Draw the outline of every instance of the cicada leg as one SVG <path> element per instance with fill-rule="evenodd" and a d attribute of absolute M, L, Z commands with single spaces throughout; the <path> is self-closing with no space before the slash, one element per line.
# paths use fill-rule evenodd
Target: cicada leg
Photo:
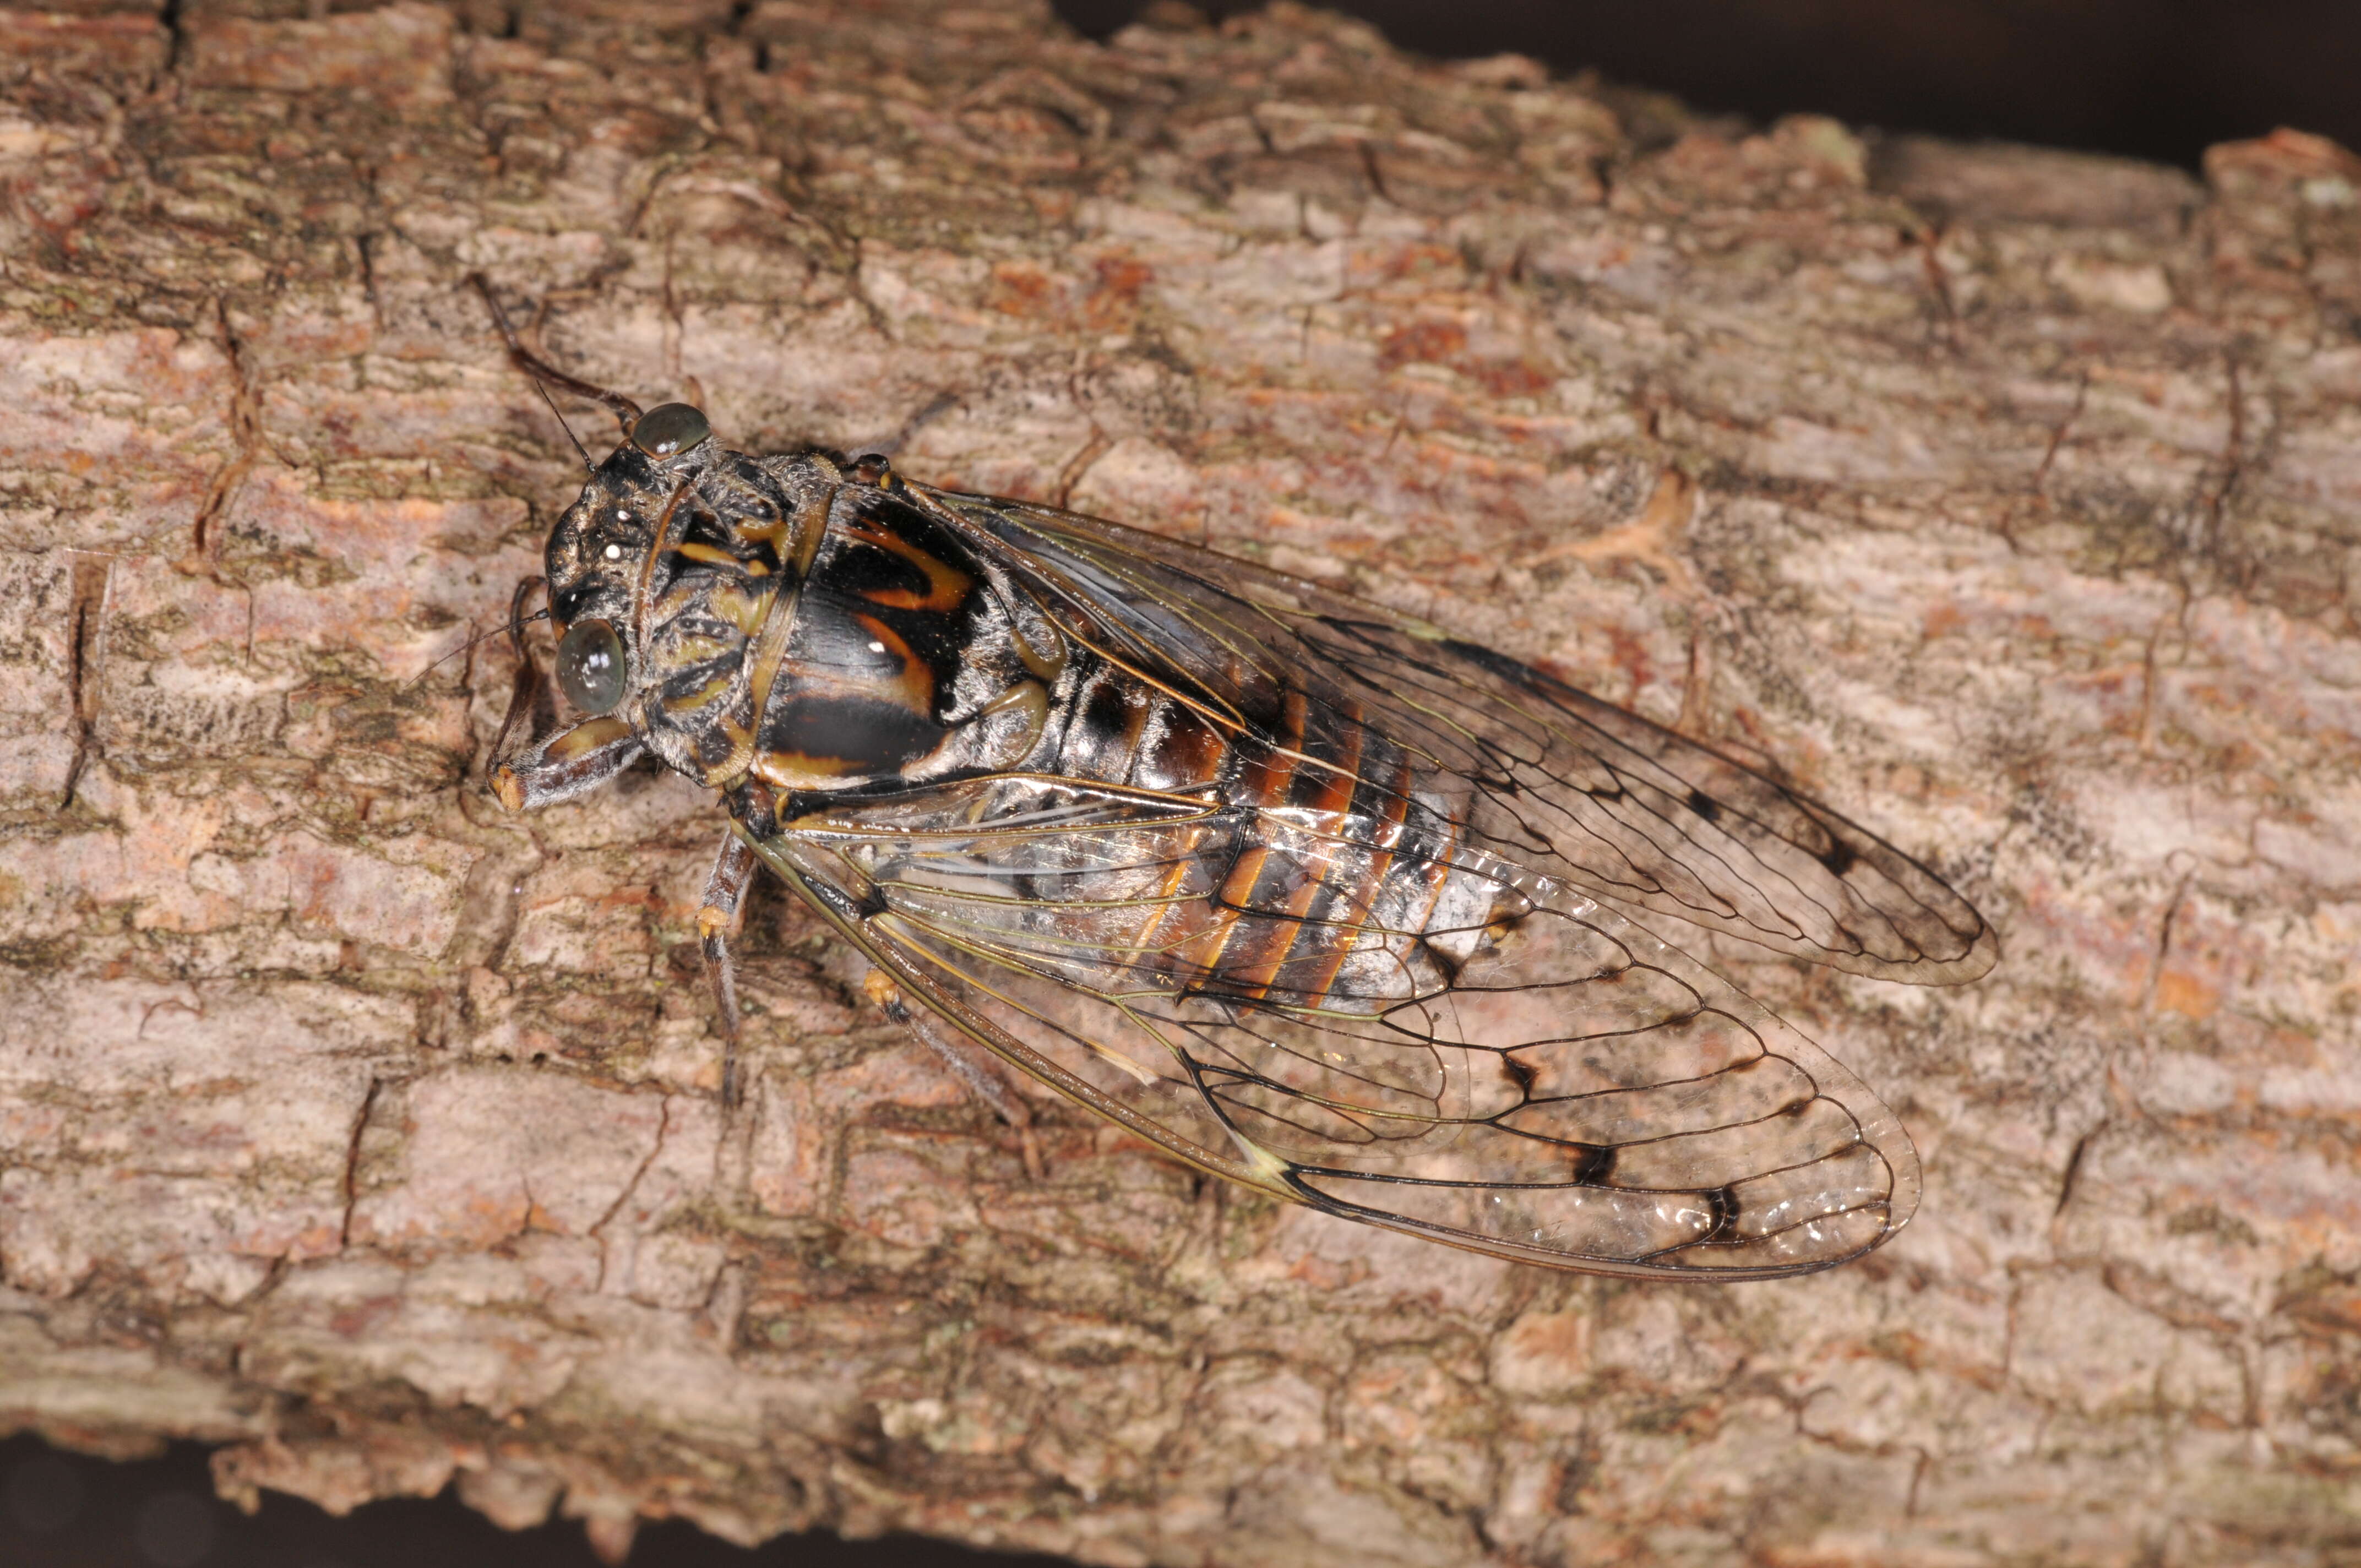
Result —
<path fill-rule="evenodd" d="M 740 1080 L 740 1016 L 733 963 L 727 942 L 738 928 L 742 900 L 759 864 L 753 852 L 734 832 L 725 833 L 707 884 L 697 919 L 703 961 L 712 991 L 723 1040 L 721 1095 L 725 1117 L 736 1110 L 742 1095 Z"/>
<path fill-rule="evenodd" d="M 521 579 L 512 596 L 511 616 L 505 630 L 517 661 L 510 702 L 494 744 L 494 763 L 505 762 L 517 751 L 554 727 L 557 713 L 555 690 L 546 673 L 543 671 L 524 637 L 524 605 L 535 589 L 545 587 L 545 579 L 536 575 Z"/>
<path fill-rule="evenodd" d="M 1029 1109 L 997 1073 L 972 1054 L 975 1048 L 950 1037 L 929 1011 L 911 1008 L 884 970 L 872 969 L 863 981 L 863 991 L 891 1020 L 906 1027 L 934 1052 L 964 1085 L 1016 1132 L 1027 1175 L 1038 1183 L 1046 1177 Z"/>
<path fill-rule="evenodd" d="M 612 716 L 596 717 L 554 735 L 547 733 L 558 716 L 555 689 L 523 638 L 522 607 L 529 595 L 544 581 L 537 576 L 522 580 L 513 597 L 509 631 L 518 662 L 510 704 L 495 743 L 488 781 L 494 795 L 508 810 L 520 810 L 569 799 L 607 781 L 641 755 L 641 744 L 626 721 Z"/>
<path fill-rule="evenodd" d="M 513 364 L 544 388 L 553 385 L 602 403 L 616 414 L 627 433 L 642 414 L 640 404 L 621 394 L 586 381 L 555 368 L 524 348 L 512 328 L 483 273 L 469 273 L 468 280 L 488 304 Z"/>
<path fill-rule="evenodd" d="M 511 757 L 496 760 L 489 780 L 493 794 L 508 810 L 519 810 L 541 806 L 570 799 L 608 781 L 639 757 L 642 748 L 628 724 L 610 716 L 588 719 Z"/>
<path fill-rule="evenodd" d="M 491 793 L 511 812 L 570 799 L 611 779 L 640 756 L 640 740 L 620 717 L 589 718 L 573 728 L 547 734 L 557 720 L 557 692 L 524 639 L 524 600 L 541 586 L 541 578 L 531 576 L 517 584 L 517 596 L 508 608 L 508 643 L 517 651 L 517 680 L 508 691 L 508 712 L 500 719 L 500 735 L 491 742 Z"/>

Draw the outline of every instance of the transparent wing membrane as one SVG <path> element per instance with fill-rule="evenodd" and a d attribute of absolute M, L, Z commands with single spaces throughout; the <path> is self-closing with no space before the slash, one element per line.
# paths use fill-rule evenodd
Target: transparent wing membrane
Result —
<path fill-rule="evenodd" d="M 1918 1190 L 1915 1155 L 1892 1114 L 1831 1058 L 1700 965 L 1589 898 L 1475 850 L 1423 868 L 1435 893 L 1422 910 L 1364 908 L 1336 918 L 1353 982 L 1316 992 L 1239 982 L 1180 912 L 1213 909 L 1227 948 L 1262 955 L 1254 927 L 1301 918 L 1214 897 L 1241 856 L 1275 839 L 1315 879 L 1338 846 L 1259 812 L 1220 810 L 1020 775 L 978 780 L 824 814 L 755 847 L 786 879 L 831 913 L 925 1005 L 1021 1066 L 1209 1168 L 1340 1214 L 1521 1259 L 1625 1274 L 1747 1278 L 1824 1266 L 1867 1251 L 1908 1218 Z"/>

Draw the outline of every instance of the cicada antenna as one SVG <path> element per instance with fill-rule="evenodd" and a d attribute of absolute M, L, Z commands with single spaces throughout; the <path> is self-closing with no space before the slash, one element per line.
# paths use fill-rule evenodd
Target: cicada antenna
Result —
<path fill-rule="evenodd" d="M 642 406 L 625 395 L 586 381 L 553 367 L 526 349 L 519 340 L 483 273 L 472 271 L 467 278 L 486 302 L 513 364 L 531 378 L 580 455 L 587 469 L 596 472 L 596 465 L 550 396 L 549 386 L 555 385 L 603 404 L 615 412 L 627 435 L 642 414 Z"/>
<path fill-rule="evenodd" d="M 459 657 L 489 640 L 506 634 L 511 639 L 512 644 L 518 644 L 524 626 L 547 619 L 551 612 L 545 608 L 528 616 L 522 614 L 522 588 L 517 602 L 512 603 L 510 620 L 475 636 L 426 666 L 407 685 L 410 689 L 422 684 L 437 669 L 453 659 Z M 537 585 L 541 579 L 530 578 L 522 587 Z"/>

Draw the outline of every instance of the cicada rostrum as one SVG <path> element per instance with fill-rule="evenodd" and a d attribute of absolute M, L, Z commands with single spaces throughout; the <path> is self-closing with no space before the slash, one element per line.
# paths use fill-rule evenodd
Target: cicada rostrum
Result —
<path fill-rule="evenodd" d="M 492 767 L 492 790 L 512 810 L 577 796 L 646 753 L 718 793 L 730 817 L 699 920 L 725 1038 L 724 1100 L 735 1100 L 737 1011 L 728 944 L 744 889 L 766 866 L 874 965 L 871 994 L 950 1058 L 976 1047 L 1201 1169 L 1326 1212 L 1515 1259 L 1623 1276 L 1743 1280 L 1816 1269 L 1862 1255 L 1905 1223 L 1920 1190 L 1916 1155 L 1897 1119 L 1854 1074 L 1653 927 L 1669 920 L 1858 974 L 1914 982 L 1961 982 L 1991 968 L 1998 943 L 1979 913 L 1927 869 L 1828 807 L 1712 751 L 1505 656 L 1365 602 L 1248 564 L 1062 510 L 916 484 L 882 459 L 734 452 L 685 403 L 646 409 L 535 359 L 501 323 L 512 359 L 529 374 L 613 409 L 625 433 L 549 534 L 545 586 L 569 727 L 529 654 Z"/>

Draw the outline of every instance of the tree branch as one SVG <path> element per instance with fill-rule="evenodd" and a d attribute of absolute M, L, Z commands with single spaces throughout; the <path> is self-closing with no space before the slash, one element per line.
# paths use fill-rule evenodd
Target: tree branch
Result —
<path fill-rule="evenodd" d="M 1507 60 L 1420 64 L 1354 24 L 1287 5 L 1214 31 L 1176 22 L 1083 43 L 1029 4 L 778 4 L 629 9 L 391 6 L 309 19 L 0 13 L 5 495 L 0 1023 L 0 1425 L 116 1452 L 181 1435 L 217 1442 L 224 1489 L 287 1488 L 335 1508 L 446 1486 L 510 1525 L 561 1509 L 619 1553 L 638 1518 L 681 1514 L 727 1536 L 903 1528 L 1107 1562 L 1563 1563 L 1661 1558 L 2096 1561 L 2135 1540 L 2225 1563 L 2350 1538 L 2361 1303 L 2354 1190 L 2361 805 L 2354 680 L 2361 165 L 2298 134 L 2214 149 L 2205 177 L 2068 154 L 1867 138 L 1812 118 L 1754 133 Z M 1960 992 L 1906 992 L 1717 948 L 1718 960 L 1892 1097 L 1927 1155 L 1928 1197 L 1909 1233 L 1857 1267 L 1769 1288 L 1653 1289 L 1510 1266 L 1268 1206 L 1056 1106 L 1036 1107 L 1047 1180 L 1027 1179 L 1016 1137 L 860 998 L 858 966 L 774 892 L 749 917 L 748 1116 L 725 1138 L 693 916 L 719 815 L 680 780 L 642 773 L 582 803 L 512 819 L 480 793 L 512 657 L 494 630 L 579 467 L 462 280 L 543 307 L 537 339 L 555 363 L 650 402 L 687 391 L 737 445 L 886 449 L 912 477 L 1093 510 L 1353 588 L 1528 659 L 1792 778 L 1943 868 L 2003 929 L 2002 970 Z"/>

